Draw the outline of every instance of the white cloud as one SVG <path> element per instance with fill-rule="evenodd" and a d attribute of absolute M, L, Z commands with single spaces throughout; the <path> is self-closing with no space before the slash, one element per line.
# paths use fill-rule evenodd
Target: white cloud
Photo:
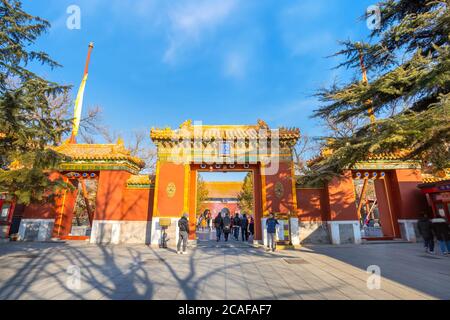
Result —
<path fill-rule="evenodd" d="M 272 105 L 264 106 L 260 109 L 267 110 L 266 115 L 267 113 L 266 119 L 276 125 L 290 125 L 294 123 L 305 123 L 310 122 L 315 120 L 310 119 L 313 110 L 317 107 L 318 103 L 317 99 L 306 97 L 288 101 L 276 105 Z"/>
<path fill-rule="evenodd" d="M 231 52 L 225 57 L 224 68 L 224 74 L 229 77 L 237 79 L 241 79 L 245 77 L 246 73 L 247 66 L 248 60 L 247 55 L 241 52 Z"/>
<path fill-rule="evenodd" d="M 335 46 L 337 42 L 333 34 L 327 31 L 323 31 L 314 34 L 310 36 L 303 37 L 299 36 L 300 37 L 292 36 L 293 37 L 286 36 L 286 41 L 290 42 L 291 52 L 294 55 L 303 55 L 313 53 L 317 53 L 320 57 L 324 52 L 324 50 L 329 50 L 328 48 Z"/>
<path fill-rule="evenodd" d="M 319 2 L 311 0 L 305 0 L 289 6 L 280 11 L 279 20 L 280 33 L 285 44 L 293 56 L 305 55 L 306 54 L 315 53 L 319 56 L 323 56 L 329 54 L 328 49 L 336 44 L 335 30 L 327 29 L 323 27 L 323 19 L 333 12 L 335 3 Z"/>
<path fill-rule="evenodd" d="M 185 49 L 202 40 L 205 33 L 211 32 L 225 21 L 237 7 L 237 0 L 202 0 L 200 1 L 183 1 L 170 8 L 168 14 L 170 26 L 169 35 L 169 46 L 164 55 L 164 61 L 167 63 L 174 63 L 179 53 Z"/>

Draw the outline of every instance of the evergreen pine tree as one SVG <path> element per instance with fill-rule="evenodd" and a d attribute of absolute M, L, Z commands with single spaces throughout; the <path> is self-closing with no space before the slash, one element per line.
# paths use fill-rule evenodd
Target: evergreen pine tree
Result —
<path fill-rule="evenodd" d="M 238 195 L 238 207 L 240 208 L 243 213 L 252 214 L 253 214 L 254 191 L 253 184 L 253 177 L 252 173 L 248 173 L 244 179 L 244 183 L 243 184 L 242 189 Z"/>
<path fill-rule="evenodd" d="M 347 137 L 325 137 L 323 141 L 328 152 L 326 156 L 319 157 L 308 177 L 311 181 L 326 180 L 374 153 L 407 151 L 403 153 L 403 160 L 420 159 L 428 167 L 439 169 L 448 167 L 450 156 L 449 146 L 450 138 L 450 0 L 386 0 L 378 3 L 381 13 L 381 24 L 379 29 L 374 30 L 365 43 L 348 41 L 342 43 L 343 49 L 335 55 L 344 57 L 344 62 L 338 66 L 354 70 L 356 79 L 343 85 L 335 84 L 319 91 L 317 95 L 323 104 L 315 112 L 314 116 L 323 119 L 331 119 L 337 124 L 366 116 L 373 112 L 377 120 L 373 123 L 367 122 L 359 127 L 355 133 Z M 366 67 L 369 77 L 369 82 L 361 81 L 361 66 Z"/>
<path fill-rule="evenodd" d="M 54 116 L 49 100 L 56 95 L 66 93 L 68 88 L 49 81 L 33 73 L 29 68 L 29 64 L 35 62 L 54 68 L 60 66 L 44 52 L 35 51 L 30 49 L 38 37 L 50 27 L 49 23 L 41 18 L 30 15 L 23 10 L 21 2 L 16 0 L 0 0 L 0 156 L 0 192 L 7 194 L 19 203 L 29 204 L 30 202 L 49 201 L 57 189 L 68 186 L 60 179 L 50 179 L 51 168 L 56 168 L 62 157 L 47 147 L 60 143 L 62 135 L 70 129 L 70 119 L 65 120 Z"/>

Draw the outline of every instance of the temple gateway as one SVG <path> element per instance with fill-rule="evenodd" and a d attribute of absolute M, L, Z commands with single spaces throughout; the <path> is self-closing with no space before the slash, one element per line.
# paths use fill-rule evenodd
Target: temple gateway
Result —
<path fill-rule="evenodd" d="M 198 174 L 204 172 L 250 172 L 253 177 L 254 198 L 255 242 L 266 243 L 264 223 L 269 213 L 275 213 L 280 222 L 278 236 L 279 242 L 295 246 L 307 243 L 360 243 L 365 239 L 403 239 L 415 242 L 417 234 L 415 225 L 420 214 L 428 205 L 418 186 L 448 177 L 436 178 L 423 174 L 419 163 L 412 161 L 402 161 L 402 153 L 369 155 L 366 160 L 347 170 L 327 184 L 320 186 L 301 185 L 294 175 L 293 148 L 300 137 L 300 129 L 292 128 L 271 129 L 261 120 L 256 125 L 238 126 L 204 126 L 188 121 L 176 129 L 164 128 L 150 130 L 150 137 L 158 149 L 155 175 L 138 174 L 145 164 L 142 160 L 132 156 L 120 140 L 115 144 L 79 144 L 71 140 L 54 149 L 69 158 L 51 176 L 55 179 L 60 177 L 73 185 L 75 189 L 59 192 L 54 203 L 16 208 L 5 199 L 1 200 L 2 208 L 7 208 L 8 228 L 3 233 L 18 233 L 20 240 L 46 241 L 52 239 L 88 240 L 92 243 L 131 244 L 148 244 L 156 247 L 160 244 L 162 231 L 161 221 L 165 221 L 168 246 L 174 246 L 177 240 L 177 221 L 184 212 L 189 214 L 191 242 L 196 240 L 196 195 Z"/>

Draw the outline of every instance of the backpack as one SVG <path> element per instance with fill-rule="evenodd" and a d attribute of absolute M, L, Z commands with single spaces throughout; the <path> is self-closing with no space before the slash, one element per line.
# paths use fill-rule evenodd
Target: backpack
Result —
<path fill-rule="evenodd" d="M 221 217 L 217 217 L 214 219 L 214 223 L 216 228 L 220 228 L 221 227 L 222 219 Z"/>
<path fill-rule="evenodd" d="M 229 233 L 230 232 L 231 220 L 229 217 L 225 217 L 223 220 L 224 226 L 224 231 L 225 233 Z"/>

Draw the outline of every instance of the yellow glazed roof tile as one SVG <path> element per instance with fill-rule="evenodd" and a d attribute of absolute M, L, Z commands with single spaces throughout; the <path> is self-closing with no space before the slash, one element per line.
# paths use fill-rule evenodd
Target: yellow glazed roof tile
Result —
<path fill-rule="evenodd" d="M 208 198 L 237 198 L 239 194 L 242 190 L 243 182 L 205 182 L 205 187 L 208 191 Z"/>
<path fill-rule="evenodd" d="M 127 185 L 148 185 L 153 184 L 153 177 L 151 177 L 148 175 L 132 175 L 127 181 Z"/>
<path fill-rule="evenodd" d="M 98 161 L 96 160 L 113 161 L 126 160 L 136 165 L 141 168 L 145 165 L 143 161 L 137 157 L 131 156 L 130 151 L 125 148 L 121 143 L 115 144 L 77 144 L 65 143 L 57 147 L 53 147 L 52 149 L 72 159 L 72 161 Z"/>

